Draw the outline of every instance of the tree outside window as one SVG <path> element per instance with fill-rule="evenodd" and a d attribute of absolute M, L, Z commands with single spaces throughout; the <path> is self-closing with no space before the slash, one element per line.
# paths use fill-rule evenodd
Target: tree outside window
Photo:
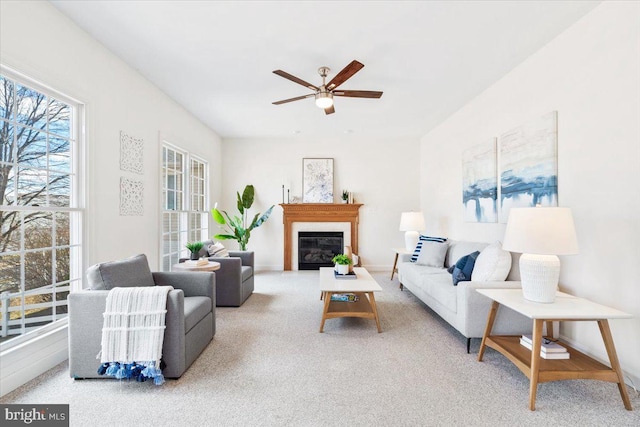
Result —
<path fill-rule="evenodd" d="M 0 338 L 23 333 L 66 316 L 67 310 L 66 300 L 72 282 L 79 280 L 72 267 L 78 258 L 80 246 L 79 225 L 81 213 L 78 208 L 73 186 L 76 181 L 74 153 L 77 141 L 74 129 L 76 108 L 72 105 L 0 74 L 0 304 Z"/>

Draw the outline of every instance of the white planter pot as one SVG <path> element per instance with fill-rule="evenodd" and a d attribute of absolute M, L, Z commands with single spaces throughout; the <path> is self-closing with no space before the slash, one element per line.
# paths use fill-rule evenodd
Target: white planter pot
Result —
<path fill-rule="evenodd" d="M 340 274 L 344 275 L 349 273 L 349 265 L 336 265 L 337 270 L 338 274 Z"/>

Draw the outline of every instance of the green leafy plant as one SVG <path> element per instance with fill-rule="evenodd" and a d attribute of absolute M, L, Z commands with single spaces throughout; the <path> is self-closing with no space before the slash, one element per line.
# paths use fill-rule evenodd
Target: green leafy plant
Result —
<path fill-rule="evenodd" d="M 189 242 L 184 246 L 192 253 L 197 253 L 202 249 L 204 245 L 203 242 Z"/>
<path fill-rule="evenodd" d="M 347 190 L 343 190 L 342 193 L 342 200 L 347 201 L 349 196 L 349 194 Z"/>
<path fill-rule="evenodd" d="M 346 255 L 342 254 L 337 254 L 339 255 L 334 256 L 332 260 L 335 264 L 342 265 L 348 265 L 352 264 L 352 260 Z"/>
<path fill-rule="evenodd" d="M 197 260 L 199 257 L 199 251 L 203 248 L 204 244 L 204 243 L 199 241 L 197 242 L 189 242 L 185 245 L 188 250 L 189 250 L 191 254 L 190 259 L 193 260 Z"/>
<path fill-rule="evenodd" d="M 240 215 L 231 217 L 226 211 L 219 211 L 216 206 L 211 211 L 213 218 L 217 222 L 226 233 L 214 235 L 214 239 L 225 240 L 229 239 L 238 241 L 240 250 L 246 250 L 247 245 L 251 235 L 251 231 L 264 223 L 269 217 L 274 206 L 273 204 L 264 214 L 257 213 L 248 224 L 248 211 L 254 201 L 255 191 L 253 185 L 247 185 L 241 195 L 237 191 L 237 207 Z"/>

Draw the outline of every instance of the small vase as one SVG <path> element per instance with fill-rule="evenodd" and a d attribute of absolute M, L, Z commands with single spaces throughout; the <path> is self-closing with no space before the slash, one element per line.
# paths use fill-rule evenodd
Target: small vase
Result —
<path fill-rule="evenodd" d="M 344 265 L 338 264 L 337 266 L 337 270 L 338 274 L 345 275 L 349 273 L 349 265 Z"/>
<path fill-rule="evenodd" d="M 190 259 L 193 260 L 198 260 L 199 258 L 199 252 L 191 252 Z"/>
<path fill-rule="evenodd" d="M 344 199 L 340 202 L 343 204 L 347 204 L 348 202 L 348 200 L 344 200 Z"/>

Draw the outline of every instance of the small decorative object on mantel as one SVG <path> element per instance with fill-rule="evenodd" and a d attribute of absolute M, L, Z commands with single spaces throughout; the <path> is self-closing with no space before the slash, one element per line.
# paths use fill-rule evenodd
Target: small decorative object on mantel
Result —
<path fill-rule="evenodd" d="M 190 259 L 193 260 L 198 260 L 199 258 L 199 252 L 203 247 L 204 246 L 203 242 L 197 241 L 199 242 L 189 242 L 185 245 L 186 247 L 190 252 Z"/>
<path fill-rule="evenodd" d="M 350 193 L 346 190 L 344 190 L 343 189 L 341 199 L 342 197 L 342 203 L 345 204 L 349 202 Z"/>
<path fill-rule="evenodd" d="M 339 254 L 333 257 L 332 262 L 334 262 L 336 266 L 336 270 L 337 274 L 342 275 L 349 274 L 349 267 L 352 262 L 351 258 L 344 254 Z"/>

